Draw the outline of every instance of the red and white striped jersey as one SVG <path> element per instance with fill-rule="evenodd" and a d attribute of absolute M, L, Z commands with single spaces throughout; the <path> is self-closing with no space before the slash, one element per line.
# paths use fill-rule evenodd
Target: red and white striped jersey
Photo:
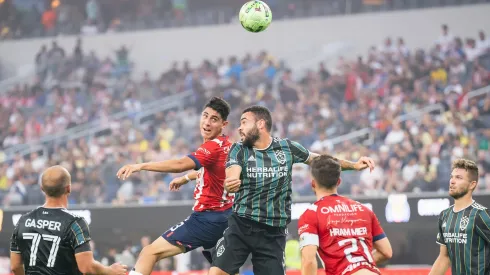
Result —
<path fill-rule="evenodd" d="M 194 152 L 187 156 L 195 162 L 198 172 L 198 176 L 196 180 L 196 185 L 194 193 L 194 198 L 196 201 L 193 210 L 200 212 L 208 210 L 217 211 L 223 211 L 231 208 L 233 204 L 234 194 L 228 194 L 224 189 L 224 181 L 226 177 L 225 170 L 225 165 L 228 153 L 231 146 L 227 136 L 220 136 L 204 143 Z"/>

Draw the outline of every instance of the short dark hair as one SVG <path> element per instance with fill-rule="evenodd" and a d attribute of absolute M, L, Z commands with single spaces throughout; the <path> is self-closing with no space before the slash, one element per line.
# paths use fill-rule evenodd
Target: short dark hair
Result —
<path fill-rule="evenodd" d="M 472 181 L 478 181 L 479 177 L 479 170 L 477 164 L 473 161 L 465 159 L 456 159 L 452 164 L 452 170 L 457 169 L 463 169 L 467 171 L 470 179 Z"/>
<path fill-rule="evenodd" d="M 221 98 L 217 97 L 213 97 L 205 106 L 204 108 L 206 108 L 208 107 L 214 110 L 220 114 L 221 118 L 225 121 L 226 121 L 230 112 L 231 108 L 229 104 L 224 100 Z"/>
<path fill-rule="evenodd" d="M 311 174 L 315 181 L 322 187 L 326 189 L 332 189 L 336 186 L 341 174 L 341 166 L 337 159 L 331 156 L 325 155 L 320 155 L 312 160 L 310 166 Z"/>
<path fill-rule="evenodd" d="M 272 130 L 272 117 L 270 112 L 268 108 L 261 106 L 256 105 L 245 109 L 242 113 L 243 114 L 249 112 L 250 112 L 254 114 L 257 120 L 261 120 L 261 119 L 265 120 L 266 124 L 266 127 L 269 132 Z"/>

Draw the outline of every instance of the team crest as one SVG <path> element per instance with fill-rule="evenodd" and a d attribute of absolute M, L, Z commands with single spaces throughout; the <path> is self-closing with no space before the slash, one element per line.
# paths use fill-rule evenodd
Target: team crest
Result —
<path fill-rule="evenodd" d="M 222 245 L 218 248 L 217 253 L 217 257 L 219 257 L 224 253 L 225 249 L 224 245 Z"/>
<path fill-rule="evenodd" d="M 469 217 L 463 216 L 465 217 L 462 217 L 460 224 L 460 230 L 463 231 L 465 230 L 469 222 Z"/>
<path fill-rule="evenodd" d="M 277 159 L 280 164 L 283 165 L 286 163 L 286 157 L 284 151 L 280 150 L 275 150 L 274 152 Z"/>

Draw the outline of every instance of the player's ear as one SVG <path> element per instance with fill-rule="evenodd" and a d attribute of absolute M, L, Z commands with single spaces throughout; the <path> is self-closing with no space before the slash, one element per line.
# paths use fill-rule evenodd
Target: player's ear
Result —
<path fill-rule="evenodd" d="M 71 193 L 71 184 L 70 184 L 66 186 L 66 193 L 69 194 Z"/>
<path fill-rule="evenodd" d="M 471 181 L 470 184 L 470 190 L 475 191 L 477 186 L 477 181 Z"/>
<path fill-rule="evenodd" d="M 337 188 L 341 183 L 342 181 L 340 177 L 339 178 L 337 182 Z"/>
<path fill-rule="evenodd" d="M 224 121 L 223 122 L 223 128 L 225 128 L 229 123 L 230 122 L 226 120 Z"/>

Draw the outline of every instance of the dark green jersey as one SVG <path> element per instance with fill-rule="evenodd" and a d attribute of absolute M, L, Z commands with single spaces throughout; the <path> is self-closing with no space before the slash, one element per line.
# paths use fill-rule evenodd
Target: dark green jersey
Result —
<path fill-rule="evenodd" d="M 485 207 L 475 202 L 471 206 L 454 213 L 454 205 L 441 212 L 439 219 L 437 241 L 440 245 L 446 245 L 448 250 L 451 266 L 452 274 L 465 275 L 473 274 L 486 275 L 490 275 L 490 219 L 489 210 Z"/>
<path fill-rule="evenodd" d="M 227 167 L 238 165 L 242 167 L 241 178 L 241 185 L 238 192 L 235 194 L 234 211 L 238 216 L 250 219 L 270 226 L 283 227 L 287 225 L 291 220 L 292 166 L 296 163 L 304 163 L 309 157 L 309 151 L 299 144 L 287 139 L 273 138 L 272 142 L 265 150 L 260 150 L 243 146 L 242 143 L 236 143 L 232 145 L 228 156 Z"/>

